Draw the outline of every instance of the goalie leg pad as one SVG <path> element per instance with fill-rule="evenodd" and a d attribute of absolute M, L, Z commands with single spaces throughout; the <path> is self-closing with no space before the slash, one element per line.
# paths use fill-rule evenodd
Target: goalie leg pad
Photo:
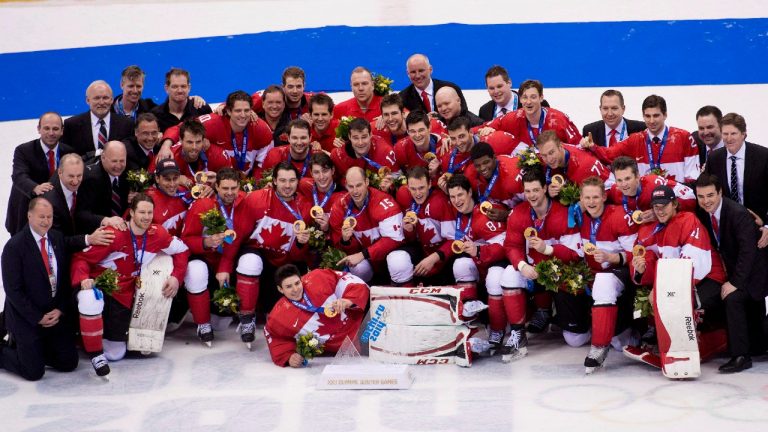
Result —
<path fill-rule="evenodd" d="M 462 323 L 459 313 L 460 289 L 453 287 L 420 287 L 410 288 L 373 286 L 371 290 L 371 311 L 380 311 L 380 320 L 387 325 L 391 324 L 400 325 L 434 325 L 455 326 Z"/>
<path fill-rule="evenodd" d="M 473 331 L 465 326 L 416 326 L 388 325 L 381 330 L 377 338 L 370 338 L 370 349 L 369 356 L 374 360 L 387 363 L 414 364 L 421 365 L 444 364 L 457 364 L 461 366 L 471 366 L 471 356 L 467 340 Z"/>

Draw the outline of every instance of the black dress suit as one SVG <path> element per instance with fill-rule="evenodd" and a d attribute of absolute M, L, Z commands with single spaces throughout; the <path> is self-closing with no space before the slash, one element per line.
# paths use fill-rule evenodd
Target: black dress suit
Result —
<path fill-rule="evenodd" d="M 87 234 L 92 232 L 101 225 L 102 219 L 112 216 L 111 198 L 112 194 L 112 188 L 109 174 L 104 170 L 101 162 L 86 167 L 83 181 L 79 189 L 77 204 L 75 212 L 75 221 L 76 233 Z M 129 192 L 128 183 L 126 179 L 126 170 L 118 178 L 121 207 L 120 217 L 123 216 L 128 207 L 127 197 Z"/>
<path fill-rule="evenodd" d="M 150 111 L 158 118 L 158 125 L 161 132 L 165 132 L 165 130 L 180 123 L 189 118 L 195 118 L 201 115 L 207 114 L 211 114 L 212 110 L 208 104 L 203 105 L 199 109 L 194 107 L 193 101 L 188 100 L 181 118 L 176 117 L 174 114 L 170 113 L 168 98 L 160 105 L 155 107 Z"/>
<path fill-rule="evenodd" d="M 583 127 L 582 134 L 583 137 L 587 137 L 589 133 L 591 133 L 595 144 L 599 146 L 606 147 L 605 121 L 601 120 L 586 125 Z M 643 121 L 631 120 L 624 118 L 627 126 L 626 137 L 633 133 L 640 132 L 646 129 L 646 125 Z M 619 138 L 617 135 L 617 142 Z"/>
<path fill-rule="evenodd" d="M 45 365 L 49 365 L 61 371 L 70 371 L 76 368 L 78 359 L 74 341 L 74 331 L 68 318 L 73 312 L 69 272 L 69 256 L 71 252 L 66 250 L 63 234 L 51 229 L 47 235 L 49 245 L 56 259 L 57 274 L 56 283 L 56 293 L 53 297 L 47 270 L 42 259 L 40 247 L 34 238 L 30 229 L 26 226 L 6 243 L 2 255 L 2 272 L 3 284 L 6 295 L 4 310 L 6 326 L 12 338 L 13 346 L 0 346 L 0 367 L 17 374 L 29 380 L 37 380 L 43 376 Z M 62 310 L 62 315 L 58 323 L 52 327 L 44 328 L 38 324 L 45 314 L 54 309 Z"/>
<path fill-rule="evenodd" d="M 413 84 L 411 84 L 398 93 L 401 98 L 405 107 L 410 111 L 423 110 L 424 106 L 421 93 Z M 461 88 L 455 84 L 450 82 L 432 78 L 433 86 L 432 111 L 437 111 L 434 97 L 440 88 L 447 86 L 454 88 L 458 94 L 461 100 L 461 105 L 462 111 L 467 111 L 467 106 L 466 101 L 463 95 Z"/>
<path fill-rule="evenodd" d="M 480 118 L 481 118 L 486 122 L 490 121 L 494 119 L 494 113 L 496 108 L 496 104 L 492 99 L 483 105 L 482 105 L 478 113 Z M 522 104 L 520 103 L 517 91 L 513 90 L 511 91 L 518 99 L 517 109 L 521 108 Z M 550 107 L 549 103 L 545 99 L 542 102 L 542 107 Z"/>
<path fill-rule="evenodd" d="M 768 149 L 756 144 L 745 142 L 743 193 L 742 204 L 762 218 L 764 223 L 768 223 Z M 704 171 L 717 176 L 720 182 L 724 196 L 730 196 L 730 178 L 728 168 L 730 155 L 725 147 L 710 152 L 709 160 L 705 167 Z"/>
<path fill-rule="evenodd" d="M 50 177 L 47 155 L 43 150 L 40 140 L 36 139 L 16 147 L 13 158 L 12 179 L 12 187 L 8 203 L 5 225 L 11 236 L 20 231 L 27 222 L 27 207 L 29 202 L 34 196 L 33 189 L 40 184 L 48 181 Z M 60 157 L 68 153 L 75 152 L 70 146 L 60 143 L 58 151 Z"/>
<path fill-rule="evenodd" d="M 713 229 L 711 215 L 697 207 L 697 215 L 709 232 L 712 245 L 719 252 L 728 276 L 728 281 L 738 289 L 725 298 L 725 308 L 730 352 L 732 356 L 749 355 L 751 346 L 753 352 L 765 351 L 762 323 L 765 313 L 765 297 L 768 293 L 768 249 L 760 249 L 756 246 L 761 234 L 752 217 L 744 206 L 723 196 L 719 223 L 718 221 L 719 240 Z"/>
<path fill-rule="evenodd" d="M 53 220 L 52 229 L 60 232 L 66 236 L 71 236 L 75 235 L 75 228 L 73 216 L 68 206 L 58 174 L 54 174 L 51 180 L 54 188 L 42 195 L 45 198 L 50 202 L 53 208 Z"/>
<path fill-rule="evenodd" d="M 136 111 L 136 115 L 144 113 L 149 113 L 157 104 L 150 98 L 143 98 L 138 100 L 138 105 Z M 113 103 L 110 110 L 113 114 L 117 114 L 115 106 L 122 101 L 123 94 L 120 94 L 114 98 Z M 135 120 L 133 117 L 126 114 L 127 118 L 128 116 L 135 125 Z"/>
<path fill-rule="evenodd" d="M 147 170 L 151 161 L 149 155 L 145 153 L 134 135 L 123 140 L 126 147 L 127 156 L 126 165 L 126 171 L 131 171 L 141 169 Z M 153 150 L 153 155 L 156 155 L 159 150 L 159 144 Z"/>
<path fill-rule="evenodd" d="M 88 111 L 69 118 L 64 121 L 64 132 L 63 141 L 70 146 L 87 161 L 93 158 L 96 148 L 93 137 L 93 128 L 91 122 L 91 113 Z M 108 141 L 120 141 L 133 134 L 134 130 L 133 120 L 128 117 L 112 113 L 110 116 L 108 130 Z"/>

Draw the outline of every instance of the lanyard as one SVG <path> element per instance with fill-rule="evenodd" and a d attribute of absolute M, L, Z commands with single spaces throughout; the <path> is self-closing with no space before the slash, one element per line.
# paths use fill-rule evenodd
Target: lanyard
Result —
<path fill-rule="evenodd" d="M 199 158 L 198 160 L 203 162 L 203 167 L 202 171 L 208 171 L 208 159 L 204 151 L 199 152 Z M 187 166 L 193 180 L 195 179 L 195 172 L 189 164 L 190 163 L 184 162 Z"/>
<path fill-rule="evenodd" d="M 299 178 L 303 178 L 308 170 L 310 157 L 310 152 L 308 151 L 306 156 L 303 162 L 303 166 Z M 296 161 L 294 160 L 289 150 L 287 160 L 289 162 Z"/>
<path fill-rule="evenodd" d="M 318 201 L 318 192 L 316 184 L 312 187 L 313 200 L 314 204 L 323 208 L 330 198 L 333 193 L 335 189 L 335 183 L 332 183 L 329 188 L 324 197 L 322 201 Z"/>
<path fill-rule="evenodd" d="M 622 203 L 625 213 L 629 215 L 630 214 L 632 213 L 629 208 L 628 203 L 628 196 L 622 194 Z M 638 208 L 639 200 L 642 190 L 642 186 L 639 182 L 637 189 L 635 197 L 634 195 L 635 201 L 635 206 L 636 210 Z"/>
<path fill-rule="evenodd" d="M 543 129 L 545 122 L 547 111 L 542 106 L 541 113 L 538 128 L 537 134 L 535 135 L 530 123 L 526 117 L 526 122 L 529 135 L 531 141 L 531 145 L 535 145 L 537 136 L 540 135 Z"/>
<path fill-rule="evenodd" d="M 467 234 L 471 227 L 472 220 L 473 216 L 472 212 L 469 213 L 469 217 L 467 223 L 463 230 L 461 227 L 461 222 L 463 215 L 461 212 L 457 212 L 456 225 L 455 227 L 454 240 L 462 240 Z"/>
<path fill-rule="evenodd" d="M 300 214 L 296 211 L 281 197 L 276 193 L 275 194 L 275 195 L 286 209 L 288 209 L 290 213 L 294 216 L 296 220 L 303 220 Z M 234 204 L 233 206 L 233 212 L 234 210 Z"/>
<path fill-rule="evenodd" d="M 300 309 L 312 313 L 321 312 L 325 311 L 323 307 L 317 307 L 313 305 L 313 304 L 307 295 L 305 290 L 303 294 L 303 302 L 299 302 L 294 300 L 289 300 L 293 305 Z"/>
<path fill-rule="evenodd" d="M 547 210 L 543 216 L 539 219 L 538 219 L 535 211 L 532 206 L 530 209 L 531 219 L 534 227 L 540 234 L 543 229 L 545 220 L 551 208 L 552 204 L 552 200 L 548 200 Z"/>
<path fill-rule="evenodd" d="M 565 150 L 565 156 L 564 160 L 563 173 L 567 179 L 568 173 L 568 167 L 570 156 L 570 152 L 567 150 Z M 547 166 L 545 174 L 545 182 L 547 185 L 551 183 L 552 171 L 551 167 Z"/>
<path fill-rule="evenodd" d="M 593 219 L 590 222 L 590 239 L 591 243 L 596 245 L 597 241 L 596 240 L 596 236 L 597 232 L 599 229 L 602 222 L 601 221 L 601 217 L 597 217 L 599 218 Z"/>
<path fill-rule="evenodd" d="M 189 195 L 189 191 L 180 192 L 176 192 L 173 194 L 169 194 L 166 192 L 161 188 L 157 187 L 157 190 L 161 192 L 163 194 L 172 198 L 178 198 L 182 200 L 186 205 L 190 205 L 193 201 L 193 200 Z"/>
<path fill-rule="evenodd" d="M 229 214 L 227 214 L 225 205 L 224 204 L 220 197 L 217 196 L 217 199 L 221 212 L 225 219 L 226 223 L 228 229 L 234 229 L 234 214 L 235 206 L 233 201 Z"/>
<path fill-rule="evenodd" d="M 345 218 L 351 216 L 355 217 L 356 218 L 361 214 L 364 212 L 368 205 L 370 196 L 369 194 L 365 199 L 364 203 L 362 207 L 356 214 L 352 215 L 352 210 L 354 206 L 354 201 L 350 196 L 350 200 L 347 209 L 345 213 Z"/>
<path fill-rule="evenodd" d="M 625 139 L 626 135 L 627 126 L 625 120 L 622 120 L 622 129 L 619 135 L 618 141 L 622 141 Z"/>
<path fill-rule="evenodd" d="M 377 170 L 381 168 L 383 166 L 379 164 L 366 156 L 362 156 L 362 157 L 368 164 L 372 166 Z"/>
<path fill-rule="evenodd" d="M 499 175 L 499 165 L 497 160 L 496 165 L 493 173 L 491 178 L 488 183 L 488 185 L 484 193 L 480 195 L 479 187 L 478 185 L 478 191 L 479 199 L 480 203 L 487 201 L 490 194 L 498 179 Z"/>
<path fill-rule="evenodd" d="M 654 229 L 650 235 L 643 239 L 639 239 L 637 242 L 638 244 L 643 245 L 645 241 L 646 241 L 654 236 L 666 227 L 666 224 L 658 223 L 654 228 Z"/>
<path fill-rule="evenodd" d="M 143 262 L 144 257 L 147 243 L 147 232 L 145 231 L 142 237 L 142 245 L 141 254 L 139 254 L 137 239 L 133 232 L 129 226 L 129 230 L 133 246 L 134 260 L 135 269 L 134 276 L 140 277 L 140 273 Z"/>
<path fill-rule="evenodd" d="M 126 116 L 131 116 L 135 124 L 136 121 L 138 108 L 139 104 L 137 103 L 136 107 L 131 111 L 129 115 L 126 111 L 123 104 L 123 98 L 121 95 L 120 99 L 117 100 L 115 104 L 115 109 L 117 113 Z"/>
<path fill-rule="evenodd" d="M 464 161 L 457 165 L 454 165 L 455 158 L 458 152 L 458 148 L 454 148 L 452 151 L 449 161 L 448 169 L 448 173 L 452 174 L 456 171 L 460 169 L 469 162 L 471 158 L 468 156 Z"/>
<path fill-rule="evenodd" d="M 232 145 L 234 153 L 238 168 L 241 172 L 245 169 L 245 165 L 247 157 L 248 130 L 248 129 L 247 126 L 243 131 L 243 137 L 239 152 L 238 149 L 235 131 L 231 131 L 231 137 Z"/>
<path fill-rule="evenodd" d="M 658 159 L 654 160 L 651 143 L 650 132 L 646 137 L 646 146 L 647 154 L 649 161 L 650 169 L 661 168 L 661 159 L 666 145 L 668 140 L 668 127 L 665 127 L 664 135 L 663 135 L 659 149 L 658 155 Z"/>

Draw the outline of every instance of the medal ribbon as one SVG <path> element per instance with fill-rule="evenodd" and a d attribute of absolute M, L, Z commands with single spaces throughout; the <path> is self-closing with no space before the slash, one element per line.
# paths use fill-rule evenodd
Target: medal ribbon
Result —
<path fill-rule="evenodd" d="M 305 291 L 303 294 L 303 302 L 299 302 L 294 300 L 289 300 L 293 305 L 302 310 L 312 313 L 324 313 L 324 307 L 318 307 L 314 306 Z"/>
<path fill-rule="evenodd" d="M 630 211 L 628 204 L 628 196 L 623 194 L 622 199 L 622 203 L 624 210 L 626 214 L 631 215 L 632 211 Z M 635 196 L 634 195 L 635 201 L 635 210 L 639 209 L 638 208 L 639 198 L 642 191 L 642 189 L 641 184 L 638 184 L 638 187 Z"/>
<path fill-rule="evenodd" d="M 329 188 L 321 202 L 318 201 L 318 193 L 317 186 L 313 185 L 312 191 L 314 204 L 323 208 L 330 198 L 333 193 L 335 189 L 335 185 L 336 184 L 332 183 Z"/>
<path fill-rule="evenodd" d="M 448 169 L 448 173 L 453 174 L 456 170 L 460 169 L 470 161 L 469 157 L 462 162 L 456 166 L 454 164 L 455 158 L 458 152 L 458 148 L 454 148 L 452 151 L 449 161 Z"/>
<path fill-rule="evenodd" d="M 542 106 L 541 113 L 537 134 L 535 135 L 530 123 L 526 117 L 526 123 L 530 139 L 531 139 L 531 145 L 535 145 L 536 141 L 536 137 L 542 132 L 546 117 L 547 111 Z"/>
<path fill-rule="evenodd" d="M 658 159 L 654 160 L 651 143 L 650 133 L 647 134 L 646 139 L 646 146 L 647 154 L 649 161 L 650 169 L 660 168 L 661 163 L 661 159 L 666 145 L 668 140 L 668 127 L 666 127 L 661 141 L 658 154 Z"/>
<path fill-rule="evenodd" d="M 244 171 L 247 157 L 248 130 L 248 129 L 247 126 L 243 131 L 243 137 L 239 152 L 238 149 L 235 131 L 231 131 L 231 137 L 232 145 L 234 153 L 238 168 L 240 171 Z"/>
<path fill-rule="evenodd" d="M 144 257 L 147 243 L 147 232 L 145 231 L 142 237 L 142 245 L 141 254 L 139 254 L 137 239 L 131 228 L 129 227 L 133 248 L 135 270 L 134 275 L 136 277 L 140 277 L 140 273 L 143 262 Z"/>
<path fill-rule="evenodd" d="M 465 237 L 471 226 L 473 215 L 472 211 L 469 213 L 469 217 L 467 223 L 463 230 L 461 227 L 461 222 L 463 215 L 461 212 L 457 212 L 457 216 L 456 223 L 455 227 L 454 240 L 461 240 Z"/>
<path fill-rule="evenodd" d="M 480 196 L 479 201 L 481 203 L 488 200 L 488 198 L 499 177 L 499 165 L 497 160 L 496 165 L 493 173 L 491 178 L 488 182 L 488 186 L 483 194 L 480 194 L 479 187 L 478 188 L 478 195 Z"/>

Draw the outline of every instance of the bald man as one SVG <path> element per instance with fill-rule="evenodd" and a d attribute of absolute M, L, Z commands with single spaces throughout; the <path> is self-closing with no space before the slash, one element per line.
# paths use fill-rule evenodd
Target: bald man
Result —
<path fill-rule="evenodd" d="M 90 110 L 67 119 L 64 123 L 64 130 L 63 141 L 69 145 L 88 162 L 94 161 L 100 155 L 106 141 L 125 139 L 133 134 L 133 120 L 129 117 L 110 112 L 113 100 L 113 93 L 111 87 L 103 80 L 92 81 L 86 91 L 86 101 Z"/>
<path fill-rule="evenodd" d="M 18 145 L 14 151 L 12 174 L 12 187 L 8 203 L 5 226 L 9 233 L 13 235 L 21 230 L 27 222 L 27 207 L 30 200 L 36 196 L 40 196 L 53 188 L 49 180 L 59 165 L 61 159 L 65 154 L 75 152 L 71 147 L 60 142 L 63 132 L 63 124 L 61 116 L 54 112 L 46 112 L 39 118 L 37 129 L 40 138 Z"/>
<path fill-rule="evenodd" d="M 371 123 L 375 123 L 375 119 L 381 116 L 381 104 L 382 96 L 374 94 L 374 88 L 373 73 L 365 67 L 359 66 L 352 70 L 350 78 L 350 84 L 353 95 L 353 97 L 336 105 L 333 110 L 333 119 L 339 119 L 345 116 L 350 116 L 358 118 L 364 118 Z"/>
<path fill-rule="evenodd" d="M 422 110 L 426 112 L 437 112 L 437 106 L 435 99 L 437 91 L 445 87 L 449 87 L 454 89 L 460 99 L 461 110 L 466 111 L 467 107 L 465 99 L 459 86 L 451 82 L 435 79 L 432 78 L 432 67 L 428 59 L 425 55 L 416 53 L 409 57 L 406 63 L 406 70 L 410 80 L 411 84 L 400 92 L 399 94 L 403 101 L 404 105 L 409 111 Z"/>
<path fill-rule="evenodd" d="M 128 207 L 128 198 L 129 190 L 126 178 L 126 148 L 124 143 L 119 141 L 108 141 L 100 155 L 98 163 L 87 166 L 82 184 L 79 190 L 75 212 L 75 224 L 76 232 L 82 234 L 90 233 L 100 226 L 112 226 L 120 230 L 128 229 L 123 217 Z"/>
<path fill-rule="evenodd" d="M 435 98 L 435 102 L 437 109 L 438 118 L 446 125 L 450 123 L 453 119 L 461 115 L 465 116 L 470 119 L 471 128 L 485 123 L 482 119 L 476 115 L 468 111 L 465 106 L 462 108 L 462 99 L 460 94 L 453 87 L 443 87 L 436 92 Z"/>

